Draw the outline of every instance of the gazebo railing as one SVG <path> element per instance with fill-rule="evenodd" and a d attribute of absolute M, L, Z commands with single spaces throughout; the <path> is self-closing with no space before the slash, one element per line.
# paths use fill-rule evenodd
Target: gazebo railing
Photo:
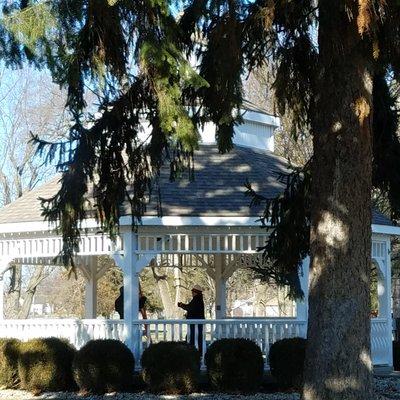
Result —
<path fill-rule="evenodd" d="M 270 346 L 275 342 L 281 339 L 299 336 L 306 337 L 307 322 L 290 318 L 284 319 L 254 319 L 239 318 L 235 319 L 207 320 L 135 320 L 130 330 L 123 320 L 81 319 L 48 319 L 0 320 L 0 337 L 17 338 L 21 340 L 27 340 L 39 337 L 56 337 L 68 339 L 75 347 L 79 348 L 92 339 L 114 339 L 132 343 L 138 367 L 141 355 L 150 344 L 162 341 L 190 341 L 190 335 L 194 333 L 194 343 L 197 348 L 202 347 L 203 356 L 213 341 L 223 338 L 247 338 L 253 340 L 261 348 L 268 369 L 267 362 Z M 387 331 L 390 327 L 387 319 L 375 318 L 371 320 L 371 340 L 372 360 L 375 365 L 380 364 L 391 365 L 391 344 L 387 337 Z M 194 328 L 191 332 L 190 325 L 201 325 L 203 334 L 201 346 L 198 339 L 199 329 Z M 129 330 L 131 337 L 129 341 L 128 334 Z"/>
<path fill-rule="evenodd" d="M 16 338 L 22 340 L 27 340 L 40 337 L 54 337 L 66 339 L 78 349 L 92 339 L 113 339 L 125 341 L 126 337 L 126 327 L 123 320 L 79 319 L 61 319 L 30 319 L 0 320 L 0 337 Z"/>
<path fill-rule="evenodd" d="M 161 341 L 184 341 L 191 342 L 191 336 L 195 335 L 192 342 L 201 352 L 202 350 L 202 357 L 211 343 L 216 340 L 224 338 L 244 338 L 252 340 L 259 346 L 265 359 L 267 360 L 270 346 L 277 341 L 284 338 L 298 337 L 306 337 L 306 321 L 300 321 L 293 319 L 220 319 L 218 320 L 141 320 L 134 322 L 136 332 L 141 332 L 142 338 L 138 352 L 140 355 L 149 346 L 153 343 L 157 343 Z"/>
<path fill-rule="evenodd" d="M 193 329 L 195 346 L 199 349 L 199 324 L 203 333 L 202 342 L 200 346 L 204 355 L 208 347 L 213 341 L 223 338 L 247 338 L 257 342 L 266 358 L 270 347 L 274 342 L 283 338 L 299 336 L 306 337 L 306 322 L 293 319 L 223 319 L 221 320 L 140 320 L 134 321 L 131 331 L 135 358 L 139 362 L 142 353 L 150 344 L 162 341 L 190 341 L 191 335 L 190 325 L 197 326 Z M 24 320 L 0 320 L 0 337 L 11 337 L 26 340 L 38 337 L 55 337 L 64 338 L 71 342 L 75 347 L 79 348 L 92 339 L 112 339 L 127 341 L 128 335 L 128 328 L 123 320 L 57 319 L 28 319 Z"/>
<path fill-rule="evenodd" d="M 385 318 L 376 318 L 371 318 L 371 348 L 372 360 L 375 365 L 383 365 L 387 364 L 388 358 L 392 358 L 392 342 L 391 337 L 392 325 L 392 321 Z"/>

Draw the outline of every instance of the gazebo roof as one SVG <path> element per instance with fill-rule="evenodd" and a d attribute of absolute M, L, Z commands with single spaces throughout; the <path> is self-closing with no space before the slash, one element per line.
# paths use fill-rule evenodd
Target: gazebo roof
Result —
<path fill-rule="evenodd" d="M 161 216 L 179 216 L 183 217 L 206 216 L 233 217 L 257 217 L 260 213 L 260 209 L 249 208 L 250 199 L 244 195 L 245 189 L 244 184 L 248 180 L 257 192 L 268 197 L 273 197 L 283 190 L 284 186 L 278 179 L 279 174 L 287 171 L 287 161 L 267 151 L 237 146 L 230 152 L 226 154 L 219 154 L 216 145 L 201 145 L 199 150 L 195 154 L 195 181 L 189 181 L 187 174 L 174 182 L 169 182 L 169 167 L 165 166 L 162 170 L 159 181 L 161 196 Z M 39 198 L 49 198 L 57 192 L 59 187 L 59 175 L 36 189 L 26 193 L 18 199 L 0 210 L 0 224 L 43 221 Z M 380 213 L 373 210 L 373 224 L 380 225 L 392 225 L 391 221 Z M 146 216 L 157 216 L 156 201 L 152 200 L 148 206 Z"/>

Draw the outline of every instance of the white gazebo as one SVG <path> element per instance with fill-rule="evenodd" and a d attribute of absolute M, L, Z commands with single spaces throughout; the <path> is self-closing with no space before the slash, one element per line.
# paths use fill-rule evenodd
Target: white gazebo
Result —
<path fill-rule="evenodd" d="M 259 345 L 266 357 L 272 343 L 282 338 L 306 335 L 308 305 L 307 301 L 308 259 L 304 260 L 301 281 L 306 300 L 296 302 L 296 316 L 289 318 L 226 318 L 226 281 L 236 269 L 251 266 L 260 256 L 256 249 L 265 242 L 268 234 L 257 220 L 260 210 L 249 208 L 249 198 L 244 197 L 244 183 L 248 180 L 258 192 L 268 196 L 277 195 L 283 188 L 276 174 L 286 171 L 287 161 L 274 155 L 274 131 L 279 125 L 279 119 L 249 105 L 244 112 L 244 122 L 236 130 L 234 151 L 221 155 L 214 144 L 215 126 L 206 125 L 202 134 L 203 143 L 195 155 L 195 181 L 181 180 L 169 183 L 169 172 L 166 168 L 161 172 L 160 183 L 162 198 L 162 217 L 158 217 L 155 204 L 149 204 L 141 226 L 133 233 L 130 215 L 122 216 L 120 236 L 115 244 L 99 232 L 95 220 L 87 219 L 82 224 L 82 237 L 76 263 L 86 279 L 85 319 L 41 319 L 9 320 L 3 319 L 3 276 L 10 263 L 28 265 L 54 264 L 54 259 L 61 250 L 62 240 L 42 218 L 39 197 L 50 197 L 56 193 L 59 186 L 57 177 L 37 189 L 27 193 L 11 204 L 0 210 L 0 337 L 15 337 L 24 340 L 34 337 L 51 336 L 66 337 L 78 348 L 92 338 L 111 338 L 123 340 L 133 351 L 138 362 L 144 347 L 161 340 L 184 340 L 189 333 L 188 324 L 204 324 L 203 353 L 212 340 L 224 337 L 244 337 L 252 339 Z M 176 265 L 177 261 L 186 267 L 202 265 L 215 280 L 216 294 L 216 320 L 138 320 L 138 307 L 139 273 L 150 264 Z M 379 313 L 377 318 L 371 319 L 371 339 L 373 364 L 392 367 L 391 269 L 390 250 L 391 235 L 400 235 L 400 230 L 381 214 L 373 212 L 372 256 L 378 272 Z M 111 256 L 124 272 L 124 320 L 96 320 L 97 280 L 106 272 L 98 266 L 98 256 Z"/>

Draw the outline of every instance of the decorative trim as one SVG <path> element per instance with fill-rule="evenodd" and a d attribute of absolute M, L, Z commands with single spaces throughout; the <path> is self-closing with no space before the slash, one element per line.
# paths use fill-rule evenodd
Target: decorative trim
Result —
<path fill-rule="evenodd" d="M 400 228 L 399 226 L 381 225 L 376 224 L 372 224 L 372 231 L 373 233 L 391 235 L 400 236 Z"/>
<path fill-rule="evenodd" d="M 162 217 L 150 216 L 144 216 L 142 219 L 142 225 L 147 226 L 238 226 L 261 227 L 260 223 L 257 216 L 249 216 L 245 217 L 233 216 L 166 216 Z M 54 235 L 55 226 L 45 221 L 39 221 L 35 222 L 25 222 L 0 224 L 0 234 L 38 232 L 44 232 L 53 231 Z M 400 236 L 400 227 L 395 226 L 372 224 L 372 232 L 376 234 L 383 234 Z M 98 224 L 95 219 L 87 219 L 82 222 L 81 229 L 94 229 L 98 228 Z M 124 216 L 120 218 L 120 226 L 130 226 L 132 220 L 131 216 Z"/>

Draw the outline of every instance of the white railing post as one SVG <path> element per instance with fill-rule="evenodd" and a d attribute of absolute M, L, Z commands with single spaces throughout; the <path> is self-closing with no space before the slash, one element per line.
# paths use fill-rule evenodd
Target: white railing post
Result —
<path fill-rule="evenodd" d="M 223 254 L 214 254 L 215 278 L 215 287 L 216 293 L 215 298 L 216 296 L 215 303 L 215 319 L 221 319 L 226 317 L 226 280 L 223 273 L 225 257 Z"/>

